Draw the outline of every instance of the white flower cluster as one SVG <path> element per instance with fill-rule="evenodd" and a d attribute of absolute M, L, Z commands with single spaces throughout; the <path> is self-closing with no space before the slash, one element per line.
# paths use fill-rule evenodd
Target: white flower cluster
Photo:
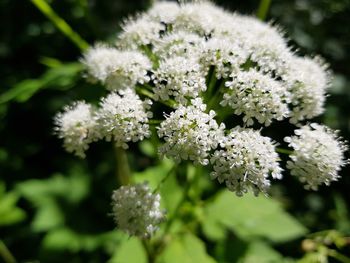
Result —
<path fill-rule="evenodd" d="M 145 183 L 143 184 L 139 184 L 127 186 L 122 186 L 117 190 L 113 192 L 112 199 L 112 206 L 114 218 L 118 228 L 124 231 L 130 235 L 142 238 L 148 238 L 158 229 L 158 225 L 162 222 L 165 216 L 160 207 L 160 195 L 151 193 L 149 186 Z"/>
<path fill-rule="evenodd" d="M 285 87 L 267 75 L 265 75 L 251 68 L 249 71 L 242 71 L 232 76 L 234 80 L 226 82 L 228 89 L 224 94 L 221 103 L 224 106 L 228 105 L 233 109 L 235 114 L 239 115 L 244 114 L 243 121 L 249 126 L 254 124 L 253 118 L 257 119 L 259 123 L 264 124 L 267 126 L 271 124 L 272 120 L 281 120 L 288 116 L 289 112 L 287 103 L 289 99 L 289 94 Z"/>
<path fill-rule="evenodd" d="M 136 49 L 140 46 L 145 46 L 159 42 L 159 33 L 165 30 L 165 25 L 158 22 L 154 21 L 145 16 L 136 20 L 132 19 L 126 20 L 123 26 L 123 31 L 118 37 L 117 47 L 118 45 L 122 48 Z"/>
<path fill-rule="evenodd" d="M 156 22 L 159 22 L 163 24 L 173 24 L 175 21 L 179 11 L 179 6 L 177 3 L 168 1 L 158 1 L 153 5 L 147 13 L 152 20 Z"/>
<path fill-rule="evenodd" d="M 111 93 L 107 97 L 103 98 L 100 104 L 100 108 L 96 114 L 99 129 L 102 137 L 106 138 L 107 142 L 113 140 L 117 147 L 128 148 L 127 142 L 131 141 L 135 142 L 150 136 L 150 132 L 148 123 L 148 119 L 152 117 L 152 112 L 148 111 L 152 102 L 149 100 L 142 101 L 134 91 L 130 89 L 126 89 L 118 92 Z"/>
<path fill-rule="evenodd" d="M 128 148 L 127 142 L 135 142 L 150 136 L 150 132 L 148 122 L 152 116 L 152 112 L 148 111 L 151 104 L 150 100 L 142 101 L 138 95 L 131 89 L 125 89 L 117 92 L 113 92 L 106 97 L 101 99 L 100 107 L 96 108 L 84 102 L 78 102 L 70 106 L 64 108 L 64 112 L 57 114 L 55 118 L 55 129 L 59 137 L 64 139 L 64 146 L 68 152 L 74 152 L 78 156 L 84 158 L 85 154 L 84 152 L 88 149 L 89 143 L 105 138 L 108 141 L 113 140 L 117 147 Z"/>
<path fill-rule="evenodd" d="M 223 78 L 227 78 L 234 72 L 239 72 L 241 66 L 247 61 L 248 57 L 248 53 L 241 47 L 237 40 L 233 38 L 223 37 L 218 37 L 216 38 L 212 38 L 205 42 L 202 49 L 200 57 L 200 61 L 207 70 L 211 66 L 215 66 L 216 78 L 220 79 Z"/>
<path fill-rule="evenodd" d="M 173 29 L 175 30 L 184 29 L 188 31 L 197 33 L 198 35 L 205 36 L 209 35 L 219 27 L 226 22 L 225 19 L 227 13 L 223 10 L 212 3 L 208 1 L 195 1 L 181 4 L 176 15 L 176 17 L 173 23 Z"/>
<path fill-rule="evenodd" d="M 180 3 L 157 1 L 149 11 L 126 20 L 122 27 L 123 31 L 118 37 L 115 47 L 99 45 L 89 49 L 82 60 L 90 77 L 106 86 L 113 93 L 102 99 L 98 109 L 81 102 L 67 108 L 56 117 L 56 129 L 67 150 L 83 156 L 90 142 L 101 138 L 114 141 L 118 147 L 128 148 L 127 143 L 138 141 L 150 136 L 149 119 L 153 117 L 150 108 L 151 102 L 140 98 L 148 97 L 155 102 L 154 109 L 166 111 L 165 120 L 153 120 L 152 123 L 160 123 L 156 134 L 165 141 L 158 150 L 161 155 L 173 158 L 177 161 L 189 160 L 202 165 L 212 164 L 214 170 L 211 176 L 225 183 L 229 189 L 242 196 L 250 187 L 256 194 L 260 191 L 266 192 L 272 178 L 281 178 L 281 169 L 272 139 L 262 136 L 257 130 L 234 127 L 241 115 L 244 126 L 263 127 L 287 119 L 290 123 L 298 125 L 323 113 L 326 94 L 330 84 L 331 75 L 325 63 L 320 57 L 310 58 L 298 56 L 280 29 L 275 25 L 264 23 L 255 18 L 228 12 L 205 0 L 190 2 L 180 1 Z M 337 179 L 337 173 L 345 163 L 343 156 L 345 147 L 330 130 L 316 124 L 299 130 L 297 135 L 287 139 L 295 150 L 287 167 L 313 190 L 320 184 Z M 224 121 L 232 130 L 226 132 Z"/>
<path fill-rule="evenodd" d="M 209 162 L 208 157 L 210 151 L 216 148 L 223 135 L 223 131 L 225 127 L 222 123 L 220 127 L 215 120 L 215 112 L 210 110 L 209 114 L 205 113 L 206 106 L 202 103 L 201 99 L 191 100 L 192 106 L 181 106 L 169 115 L 160 125 L 158 132 L 159 137 L 164 138 L 165 142 L 158 151 L 163 155 L 174 158 L 178 163 L 182 160 L 191 160 L 195 163 L 199 163 L 206 166 Z"/>
<path fill-rule="evenodd" d="M 270 185 L 269 177 L 279 179 L 283 178 L 281 174 L 282 170 L 278 164 L 279 159 L 278 155 L 275 151 L 274 145 L 270 138 L 262 136 L 258 131 L 251 129 L 235 128 L 228 134 L 220 144 L 221 149 L 219 148 L 215 151 L 210 160 L 213 166 L 214 171 L 211 173 L 211 177 L 218 180 L 221 183 L 225 183 L 228 189 L 234 192 L 241 197 L 250 187 L 257 196 L 261 192 L 266 193 L 267 189 Z"/>
<path fill-rule="evenodd" d="M 292 105 L 293 105 L 293 110 L 291 114 L 291 122 L 296 123 L 301 120 L 313 118 L 324 112 L 324 104 L 327 90 L 330 84 L 330 73 L 326 65 L 321 58 L 315 57 L 314 59 L 306 58 L 293 58 L 293 71 L 289 71 L 288 84 L 290 89 Z"/>
<path fill-rule="evenodd" d="M 187 59 L 187 60 L 182 57 L 175 57 L 167 59 L 161 62 L 159 67 L 155 73 L 154 78 L 155 88 L 153 89 L 156 99 L 167 100 L 170 98 L 174 97 L 176 101 L 182 104 L 186 104 L 188 98 L 194 98 L 199 96 L 200 92 L 204 92 L 206 89 L 205 78 L 200 66 L 196 61 Z"/>
<path fill-rule="evenodd" d="M 257 65 L 261 71 L 284 79 L 285 74 L 290 71 L 291 58 L 294 57 L 290 49 L 287 45 L 287 41 L 283 37 L 283 35 L 280 29 L 264 23 L 252 17 L 236 16 L 234 22 L 241 26 L 239 28 L 240 32 L 238 34 L 243 37 L 242 44 L 244 48 L 248 52 L 250 61 L 257 64 Z"/>
<path fill-rule="evenodd" d="M 74 152 L 78 156 L 85 158 L 85 152 L 88 148 L 90 143 L 96 139 L 96 130 L 97 126 L 94 117 L 94 110 L 92 106 L 82 101 L 80 101 L 75 103 L 71 106 L 65 106 L 64 111 L 57 114 L 54 121 L 56 126 L 55 129 L 58 135 L 58 137 L 64 139 L 64 145 L 65 149 L 69 152 Z"/>
<path fill-rule="evenodd" d="M 165 35 L 156 43 L 154 45 L 153 52 L 159 57 L 164 59 L 170 57 L 177 56 L 181 56 L 186 59 L 196 58 L 199 54 L 197 53 L 201 50 L 200 46 L 204 44 L 204 39 L 196 34 L 184 31 L 179 31 L 177 32 L 172 32 Z"/>
<path fill-rule="evenodd" d="M 344 153 L 347 149 L 347 147 L 343 141 L 338 137 L 337 133 L 326 127 L 315 123 L 304 126 L 299 129 L 295 130 L 295 136 L 285 138 L 285 140 L 294 150 L 290 157 L 291 160 L 287 162 L 287 168 L 291 170 L 291 174 L 299 178 L 300 181 L 305 184 L 305 189 L 317 190 L 320 185 L 324 184 L 328 185 L 339 178 L 338 173 L 342 166 L 343 166 L 349 162 L 344 157 Z"/>
<path fill-rule="evenodd" d="M 262 22 L 255 18 L 227 12 L 208 1 L 197 1 L 180 4 L 160 1 L 155 3 L 153 7 L 147 12 L 126 20 L 123 26 L 123 31 L 119 36 L 116 44 L 120 49 L 103 46 L 97 46 L 89 50 L 83 60 L 91 76 L 106 84 L 111 90 L 128 87 L 132 87 L 137 83 L 144 83 L 150 80 L 148 72 L 151 71 L 157 78 L 154 90 L 157 99 L 164 100 L 173 97 L 181 104 L 187 104 L 185 97 L 190 98 L 198 97 L 206 88 L 203 79 L 207 74 L 210 66 L 215 66 L 215 78 L 234 79 L 246 75 L 247 81 L 254 82 L 254 74 L 245 74 L 252 69 L 261 73 L 265 79 L 270 78 L 274 80 L 275 84 L 288 90 L 289 97 L 283 96 L 283 108 L 280 103 L 271 103 L 267 115 L 273 112 L 274 116 L 258 117 L 267 125 L 273 120 L 280 120 L 286 117 L 293 123 L 312 118 L 322 113 L 325 96 L 330 81 L 330 75 L 324 63 L 319 63 L 320 59 L 309 59 L 296 56 L 288 45 L 282 30 L 277 27 Z M 246 113 L 251 114 L 241 103 L 233 109 L 242 113 L 243 119 Z M 263 89 L 254 89 L 250 95 L 258 99 Z M 148 55 L 153 61 L 160 61 L 160 65 L 151 63 Z M 252 122 L 250 115 L 245 118 Z M 262 110 L 259 115 L 265 115 Z M 291 109 L 282 109 L 286 106 Z"/>
<path fill-rule="evenodd" d="M 126 89 L 124 88 L 132 87 L 138 83 L 142 84 L 149 81 L 150 79 L 147 73 L 152 67 L 150 60 L 143 54 L 137 51 L 124 51 L 114 48 L 101 45 L 98 45 L 93 48 L 90 48 L 86 53 L 82 61 L 85 65 L 90 76 L 106 85 L 108 89 L 113 90 Z"/>

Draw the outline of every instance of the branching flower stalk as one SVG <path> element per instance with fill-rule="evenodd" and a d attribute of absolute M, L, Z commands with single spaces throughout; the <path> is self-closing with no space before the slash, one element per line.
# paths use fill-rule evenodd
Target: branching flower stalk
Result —
<path fill-rule="evenodd" d="M 130 184 L 131 178 L 131 174 L 128 159 L 126 151 L 123 148 L 119 147 L 115 147 L 116 167 L 116 176 L 117 180 L 121 186 Z"/>
<path fill-rule="evenodd" d="M 0 256 L 4 261 L 6 263 L 16 263 L 17 261 L 5 244 L 0 238 Z"/>
<path fill-rule="evenodd" d="M 171 158 L 178 164 L 184 161 L 204 167 L 213 179 L 225 185 L 227 189 L 241 196 L 251 191 L 256 195 L 268 193 L 272 180 L 280 180 L 284 171 L 296 177 L 307 190 L 316 190 L 322 185 L 327 185 L 339 179 L 339 170 L 348 163 L 344 156 L 347 146 L 338 133 L 323 125 L 312 123 L 312 119 L 323 113 L 325 101 L 332 77 L 326 62 L 318 56 L 312 57 L 300 56 L 294 47 L 289 46 L 284 33 L 278 26 L 260 21 L 256 18 L 228 12 L 207 1 L 196 1 L 187 3 L 161 2 L 155 3 L 148 11 L 126 20 L 114 45 L 98 44 L 88 49 L 81 60 L 90 79 L 102 83 L 110 93 L 96 106 L 83 101 L 76 102 L 64 108 L 55 118 L 55 130 L 67 151 L 84 158 L 90 144 L 99 140 L 111 141 L 116 146 L 118 169 L 118 178 L 123 186 L 114 192 L 112 204 L 117 226 L 129 234 L 145 239 L 151 237 L 165 218 L 164 212 L 160 208 L 159 187 L 152 191 L 147 184 L 130 184 L 126 153 L 131 143 L 137 143 L 151 137 L 151 130 L 162 142 L 158 150 L 161 157 Z M 288 121 L 296 127 L 293 136 L 290 130 L 283 141 L 263 135 L 265 126 L 279 127 L 282 121 Z M 262 19 L 265 15 L 270 1 L 263 1 L 259 14 Z M 155 108 L 163 110 L 163 118 L 153 119 Z M 281 164 L 279 153 L 289 158 L 285 167 Z M 165 226 L 166 230 L 174 219 L 170 218 Z M 170 171 L 164 180 L 177 173 Z M 191 188 L 191 181 L 187 181 L 185 189 Z"/>

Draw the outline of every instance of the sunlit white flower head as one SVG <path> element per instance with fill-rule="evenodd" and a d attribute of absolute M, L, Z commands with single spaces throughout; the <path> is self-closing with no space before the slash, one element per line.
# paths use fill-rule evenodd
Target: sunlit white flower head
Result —
<path fill-rule="evenodd" d="M 290 50 L 285 39 L 280 29 L 278 28 L 262 22 L 255 18 L 247 16 L 236 16 L 235 22 L 241 26 L 238 28 L 244 32 L 239 34 L 242 40 L 242 44 L 250 55 L 250 60 L 257 65 L 262 72 L 268 73 L 280 78 L 284 79 L 287 71 L 289 70 L 293 54 Z"/>
<path fill-rule="evenodd" d="M 147 75 L 147 71 L 151 69 L 152 65 L 148 58 L 144 55 L 136 51 L 123 51 L 113 48 L 101 45 L 97 45 L 86 52 L 82 61 L 85 65 L 90 76 L 103 83 L 106 84 L 108 89 L 113 90 L 124 89 L 129 87 L 133 87 L 136 83 L 141 83 L 148 82 L 149 78 Z"/>
<path fill-rule="evenodd" d="M 248 126 L 254 123 L 253 119 L 259 120 L 258 122 L 267 126 L 270 125 L 273 120 L 281 120 L 289 115 L 289 110 L 287 104 L 290 95 L 287 90 L 282 84 L 282 82 L 278 82 L 267 75 L 265 75 L 258 71 L 252 69 L 248 71 L 241 71 L 232 75 L 233 80 L 226 82 L 227 91 L 225 91 L 221 105 L 225 106 L 227 105 L 234 109 L 234 113 L 238 115 L 243 114 L 243 120 Z"/>
<path fill-rule="evenodd" d="M 125 21 L 123 27 L 122 26 L 123 31 L 118 37 L 117 45 L 123 48 L 130 49 L 137 49 L 141 47 L 156 43 L 160 40 L 160 34 L 166 30 L 165 25 L 153 20 L 145 14 L 144 16 L 136 17 L 136 19 L 132 18 Z"/>
<path fill-rule="evenodd" d="M 242 196 L 250 187 L 256 195 L 260 192 L 266 193 L 267 190 L 270 185 L 269 177 L 280 179 L 282 177 L 281 173 L 282 169 L 280 167 L 278 162 L 279 158 L 273 143 L 270 138 L 260 135 L 259 131 L 249 129 L 235 128 L 228 134 L 224 140 L 220 143 L 221 149 L 219 148 L 215 151 L 210 160 L 213 166 L 213 171 L 210 176 L 214 179 L 217 179 L 220 183 L 224 182 L 229 190 L 235 192 L 238 196 Z"/>
<path fill-rule="evenodd" d="M 84 158 L 85 156 L 85 152 L 89 147 L 89 143 L 97 139 L 96 127 L 96 123 L 94 117 L 94 111 L 92 106 L 82 101 L 80 101 L 75 103 L 71 106 L 66 106 L 63 112 L 58 113 L 55 118 L 55 130 L 60 138 L 64 139 L 64 148 L 69 152 L 74 152 L 78 156 Z"/>
<path fill-rule="evenodd" d="M 134 142 L 142 140 L 146 137 L 150 136 L 150 132 L 148 122 L 150 117 L 152 117 L 152 113 L 148 111 L 151 103 L 149 100 L 143 101 L 136 95 L 134 91 L 130 89 L 126 89 L 118 92 L 114 92 L 103 98 L 100 104 L 100 108 L 97 113 L 96 113 L 100 131 L 102 137 L 106 138 L 107 141 L 113 140 L 118 147 L 128 148 L 127 142 Z"/>
<path fill-rule="evenodd" d="M 215 66 L 215 70 L 216 78 L 228 78 L 232 72 L 236 72 L 248 59 L 248 54 L 245 49 L 240 46 L 237 40 L 233 38 L 223 37 L 213 37 L 206 42 L 203 47 L 200 53 L 200 60 L 203 66 L 208 70 L 209 66 Z"/>
<path fill-rule="evenodd" d="M 128 142 L 135 142 L 150 136 L 149 119 L 152 115 L 150 111 L 150 100 L 142 101 L 136 92 L 155 100 L 157 110 L 159 102 L 177 109 L 165 116 L 158 129 L 158 135 L 166 141 L 159 149 L 161 155 L 173 158 L 177 162 L 188 160 L 204 165 L 211 162 L 213 166 L 212 177 L 224 182 L 230 190 L 242 195 L 251 187 L 255 194 L 267 191 L 271 178 L 281 178 L 281 170 L 273 141 L 252 129 L 234 128 L 226 137 L 224 124 L 219 125 L 214 118 L 225 120 L 231 114 L 241 115 L 245 126 L 257 124 L 268 126 L 274 121 L 289 117 L 292 124 L 317 116 L 323 112 L 326 93 L 330 83 L 330 74 L 324 62 L 318 56 L 312 59 L 296 56 L 282 30 L 273 24 L 265 23 L 256 18 L 228 12 L 205 0 L 198 1 L 156 2 L 149 11 L 125 21 L 115 47 L 97 45 L 87 51 L 82 60 L 90 77 L 114 92 L 102 99 L 98 111 L 83 102 L 75 104 L 56 116 L 56 131 L 64 141 L 64 147 L 82 157 L 90 142 L 103 138 L 114 142 L 119 147 L 128 148 Z M 313 124 L 296 131 L 296 135 L 285 139 L 294 150 L 287 167 L 310 189 L 316 189 L 321 184 L 327 184 L 338 178 L 337 172 L 346 162 L 343 156 L 346 147 L 334 133 L 323 126 Z M 207 102 L 210 107 L 207 111 L 202 98 Z"/>
<path fill-rule="evenodd" d="M 220 16 L 216 17 L 215 19 L 216 23 L 213 26 L 212 32 L 210 33 L 209 37 L 216 38 L 221 38 L 226 37 L 234 40 L 240 42 L 242 42 L 244 38 L 249 32 L 242 29 L 241 19 L 239 18 L 244 17 L 246 17 L 237 13 L 233 13 L 225 11 L 226 12 L 221 12 Z"/>
<path fill-rule="evenodd" d="M 160 194 L 152 194 L 148 185 L 145 183 L 143 184 L 139 184 L 127 186 L 122 186 L 117 190 L 113 192 L 112 199 L 112 206 L 114 219 L 119 229 L 124 231 L 130 235 L 142 238 L 149 238 L 159 227 L 159 225 L 163 220 L 165 216 L 160 207 Z"/>
<path fill-rule="evenodd" d="M 343 165 L 344 166 L 349 162 L 344 158 L 344 153 L 347 149 L 347 147 L 343 141 L 338 136 L 336 132 L 325 126 L 314 123 L 304 126 L 299 129 L 295 130 L 295 136 L 287 137 L 284 140 L 293 148 L 293 152 L 290 156 L 291 160 L 287 162 L 287 168 L 291 170 L 291 174 L 297 177 L 301 182 L 305 184 L 305 189 L 312 190 L 317 190 L 320 185 L 324 184 L 329 185 L 332 181 L 336 181 L 339 177 L 338 173 Z"/>
<path fill-rule="evenodd" d="M 221 17 L 226 16 L 225 11 L 208 1 L 194 1 L 196 2 L 182 3 L 179 11 L 173 26 L 174 30 L 179 29 L 186 30 L 190 32 L 194 32 L 202 36 L 206 35 L 210 35 L 215 29 Z"/>
<path fill-rule="evenodd" d="M 218 125 L 214 118 L 216 112 L 212 111 L 205 113 L 206 105 L 202 103 L 201 99 L 194 99 L 191 106 L 181 106 L 165 118 L 158 129 L 158 135 L 166 141 L 159 149 L 160 154 L 172 158 L 179 163 L 182 160 L 190 160 L 203 165 L 208 165 L 208 155 L 211 150 L 216 148 L 223 135 L 224 125 Z"/>
<path fill-rule="evenodd" d="M 307 58 L 295 57 L 293 60 L 293 66 L 289 73 L 287 82 L 290 87 L 290 89 L 292 96 L 292 103 L 291 122 L 296 123 L 301 120 L 310 119 L 323 113 L 324 109 L 325 96 L 330 84 L 331 75 L 326 65 L 321 58 L 317 57 L 313 59 Z"/>
<path fill-rule="evenodd" d="M 170 98 L 174 97 L 176 101 L 182 104 L 186 104 L 188 98 L 194 98 L 198 96 L 201 92 L 206 90 L 206 86 L 204 74 L 199 64 L 195 60 L 187 59 L 180 57 L 173 57 L 165 60 L 160 63 L 159 68 L 155 71 L 154 76 L 154 80 L 155 86 L 154 91 L 156 99 L 167 100 Z"/>
<path fill-rule="evenodd" d="M 187 57 L 192 60 L 196 58 L 198 54 L 202 52 L 202 48 L 205 40 L 196 34 L 184 31 L 176 31 L 166 35 L 155 44 L 153 50 L 155 54 L 159 57 L 164 59 L 168 57 L 179 56 Z"/>
<path fill-rule="evenodd" d="M 147 13 L 152 20 L 166 24 L 173 24 L 179 12 L 180 8 L 180 7 L 176 2 L 162 1 L 156 1 L 153 6 L 149 9 Z"/>

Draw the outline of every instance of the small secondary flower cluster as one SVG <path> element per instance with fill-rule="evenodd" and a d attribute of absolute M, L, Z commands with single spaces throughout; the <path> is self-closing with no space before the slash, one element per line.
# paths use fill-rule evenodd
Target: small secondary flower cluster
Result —
<path fill-rule="evenodd" d="M 270 138 L 261 136 L 259 132 L 251 129 L 234 128 L 230 132 L 220 143 L 221 149 L 217 149 L 214 153 L 211 159 L 214 171 L 211 174 L 212 178 L 217 178 L 220 183 L 225 182 L 228 189 L 235 192 L 239 196 L 241 196 L 248 191 L 248 187 L 251 186 L 256 196 L 260 191 L 265 193 L 270 184 L 268 178 L 270 175 L 274 178 L 281 179 L 281 169 L 278 163 L 278 155 L 275 151 L 274 146 Z"/>
<path fill-rule="evenodd" d="M 160 195 L 151 193 L 148 185 L 146 183 L 142 184 L 138 184 L 130 186 L 122 186 L 117 190 L 113 192 L 112 199 L 112 208 L 115 221 L 119 228 L 130 235 L 137 236 L 143 238 L 149 238 L 158 228 L 159 223 L 163 221 L 164 217 L 164 212 L 161 211 L 160 206 Z"/>
<path fill-rule="evenodd" d="M 64 147 L 69 152 L 73 152 L 78 156 L 85 157 L 85 152 L 88 148 L 90 143 L 104 138 L 108 141 L 113 140 L 117 147 L 128 148 L 127 142 L 131 141 L 135 142 L 150 136 L 148 120 L 152 117 L 152 112 L 148 111 L 152 102 L 149 100 L 142 101 L 138 95 L 132 89 L 125 89 L 117 92 L 113 92 L 101 99 L 100 107 L 95 107 L 83 101 L 76 102 L 71 106 L 65 107 L 63 112 L 58 113 L 55 118 L 55 131 L 64 141 Z"/>
<path fill-rule="evenodd" d="M 282 179 L 282 170 L 276 150 L 277 142 L 261 134 L 262 128 L 286 119 L 300 128 L 295 131 L 295 135 L 284 139 L 293 150 L 286 167 L 309 189 L 316 190 L 318 186 L 338 179 L 338 172 L 347 162 L 344 156 L 346 149 L 344 142 L 328 128 L 316 124 L 306 125 L 302 123 L 323 113 L 326 93 L 331 81 L 331 74 L 326 63 L 319 57 L 301 57 L 289 46 L 281 29 L 273 25 L 264 23 L 255 18 L 228 12 L 207 1 L 180 3 L 159 1 L 149 11 L 126 20 L 114 46 L 99 44 L 89 49 L 82 60 L 90 79 L 102 84 L 113 93 L 102 99 L 98 108 L 83 102 L 77 102 L 56 116 L 56 132 L 64 141 L 64 148 L 82 157 L 91 142 L 101 139 L 113 140 L 118 147 L 128 148 L 128 142 L 136 142 L 150 136 L 151 103 L 163 104 L 164 118 L 151 123 L 159 123 L 157 134 L 165 143 L 158 148 L 161 155 L 172 158 L 176 161 L 189 160 L 197 164 L 212 167 L 211 177 L 226 185 L 228 189 L 241 196 L 251 188 L 255 194 L 267 192 L 271 179 Z M 138 191 L 136 186 L 130 190 L 123 189 L 118 192 L 118 203 L 123 204 L 122 197 Z M 117 224 L 131 234 L 141 235 L 142 231 L 128 230 L 122 218 L 117 217 Z M 127 219 L 128 204 L 115 211 Z M 154 231 L 143 229 L 143 233 L 149 234 Z"/>
<path fill-rule="evenodd" d="M 287 164 L 287 168 L 291 169 L 291 174 L 298 177 L 301 182 L 305 183 L 305 189 L 317 190 L 320 184 L 324 184 L 328 185 L 339 178 L 338 171 L 350 161 L 344 159 L 343 153 L 347 150 L 347 146 L 338 137 L 337 133 L 325 126 L 314 123 L 309 124 L 311 125 L 304 126 L 299 129 L 295 130 L 295 136 L 287 137 L 284 139 L 294 150 L 290 157 L 291 159 Z"/>
<path fill-rule="evenodd" d="M 191 101 L 192 105 L 186 107 L 181 105 L 176 111 L 170 113 L 160 125 L 158 132 L 159 137 L 164 138 L 165 142 L 158 151 L 163 155 L 174 158 L 175 161 L 179 162 L 188 159 L 206 166 L 209 162 L 208 157 L 210 150 L 217 148 L 219 142 L 224 136 L 225 124 L 218 125 L 214 118 L 216 113 L 212 111 L 205 113 L 206 105 L 202 103 L 201 99 L 198 98 Z"/>

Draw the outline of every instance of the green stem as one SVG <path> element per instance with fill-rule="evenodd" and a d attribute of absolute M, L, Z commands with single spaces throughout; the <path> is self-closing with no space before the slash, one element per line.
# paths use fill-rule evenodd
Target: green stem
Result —
<path fill-rule="evenodd" d="M 142 48 L 141 49 L 151 61 L 153 65 L 152 66 L 153 69 L 158 69 L 159 67 L 159 59 L 151 49 L 149 46 L 144 45 L 140 47 Z"/>
<path fill-rule="evenodd" d="M 161 253 L 164 248 L 169 240 L 169 238 L 168 233 L 170 229 L 178 215 L 183 205 L 186 201 L 189 196 L 191 188 L 191 187 L 199 177 L 201 173 L 193 173 L 191 170 L 191 164 L 188 164 L 186 173 L 187 177 L 186 186 L 185 186 L 181 200 L 178 203 L 174 211 L 171 216 L 171 218 L 167 221 L 162 234 L 160 238 L 159 237 L 159 242 L 155 247 L 153 254 L 157 255 Z M 174 165 L 173 169 L 169 172 L 166 178 L 171 174 L 172 174 L 172 171 L 176 171 L 177 165 Z"/>
<path fill-rule="evenodd" d="M 216 78 L 215 71 L 215 67 L 213 66 L 211 66 L 208 73 L 206 83 L 207 87 L 206 96 L 209 100 L 211 98 L 213 91 L 214 88 L 217 80 Z"/>
<path fill-rule="evenodd" d="M 221 91 L 222 89 L 225 85 L 225 80 L 221 79 L 219 79 L 221 80 L 215 83 L 218 84 L 214 86 L 218 86 L 217 87 L 207 105 L 207 112 L 208 112 L 213 109 L 215 109 L 218 104 L 220 103 L 221 99 Z"/>
<path fill-rule="evenodd" d="M 135 88 L 137 93 L 140 95 L 142 95 L 151 99 L 154 101 L 156 101 L 154 94 L 155 93 L 153 93 L 147 89 L 141 86 L 136 86 Z M 171 100 L 167 101 L 165 101 L 159 100 L 159 102 L 166 106 L 170 107 L 171 108 L 175 108 L 176 104 L 176 102 Z"/>
<path fill-rule="evenodd" d="M 292 154 L 293 152 L 294 151 L 282 148 L 276 147 L 276 152 L 288 155 Z"/>
<path fill-rule="evenodd" d="M 260 2 L 257 13 L 257 17 L 261 20 L 264 21 L 266 18 L 271 2 L 271 0 L 260 0 Z"/>
<path fill-rule="evenodd" d="M 18 262 L 16 260 L 9 250 L 5 244 L 1 239 L 0 241 L 0 254 L 3 259 L 5 263 L 14 263 Z"/>
<path fill-rule="evenodd" d="M 179 212 L 181 208 L 186 201 L 190 191 L 191 187 L 195 181 L 198 177 L 199 173 L 197 173 L 191 178 L 189 178 L 190 173 L 188 172 L 189 170 L 189 165 L 188 163 L 187 175 L 188 179 L 186 183 L 186 184 L 182 198 L 177 205 L 172 215 L 172 216 L 166 223 L 163 235 L 163 239 L 166 236 L 175 219 L 176 219 L 176 216 Z"/>
<path fill-rule="evenodd" d="M 116 167 L 116 176 L 118 181 L 120 185 L 128 185 L 130 182 L 131 177 L 130 176 L 130 170 L 127 156 L 126 152 L 123 148 L 119 147 L 115 147 Z"/>
<path fill-rule="evenodd" d="M 148 263 L 153 263 L 155 260 L 153 250 L 151 245 L 150 242 L 149 244 L 150 240 L 146 240 L 144 239 L 143 238 L 142 243 L 146 251 L 148 259 Z"/>
<path fill-rule="evenodd" d="M 148 91 L 153 92 L 153 87 L 147 83 L 144 83 L 142 86 L 142 88 L 146 88 Z"/>
<path fill-rule="evenodd" d="M 165 181 L 169 178 L 172 173 L 173 175 L 173 173 L 176 169 L 177 165 L 175 164 L 168 172 L 165 176 L 159 183 L 155 189 L 154 188 L 153 194 L 157 192 Z"/>
<path fill-rule="evenodd" d="M 331 258 L 332 257 L 337 260 L 343 263 L 350 263 L 350 258 L 344 255 L 343 255 L 335 250 L 331 249 L 328 249 L 328 254 Z"/>
<path fill-rule="evenodd" d="M 155 97 L 153 93 L 150 91 L 142 87 L 138 86 L 135 87 L 137 93 L 139 93 L 139 94 L 147 97 L 153 100 L 154 101 L 155 101 Z"/>
<path fill-rule="evenodd" d="M 55 12 L 45 0 L 31 0 L 31 1 L 50 21 L 67 37 L 82 51 L 86 50 L 89 46 L 89 44 L 76 33 L 69 25 L 69 24 L 56 14 Z"/>
<path fill-rule="evenodd" d="M 159 120 L 151 119 L 151 121 L 150 119 L 148 123 L 151 125 L 156 125 L 160 124 L 163 120 Z"/>

